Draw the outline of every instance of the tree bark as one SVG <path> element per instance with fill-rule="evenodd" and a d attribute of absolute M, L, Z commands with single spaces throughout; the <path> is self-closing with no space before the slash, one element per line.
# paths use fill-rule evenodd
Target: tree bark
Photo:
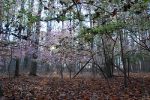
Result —
<path fill-rule="evenodd" d="M 2 6 L 3 2 L 1 0 L 0 2 L 0 31 L 1 33 L 2 25 L 2 20 L 3 12 L 2 14 L 3 8 L 3 4 Z"/>
<path fill-rule="evenodd" d="M 30 69 L 31 67 L 29 75 L 32 76 L 36 76 L 37 75 L 36 71 L 37 73 L 37 63 L 34 59 L 33 61 L 32 59 L 31 65 Z"/>
<path fill-rule="evenodd" d="M 104 67 L 105 70 L 104 71 L 107 77 L 110 78 L 113 76 L 112 71 L 113 66 L 112 68 L 113 65 L 112 64 L 112 60 L 109 55 L 109 54 L 106 53 L 106 46 L 104 42 L 104 39 L 102 38 L 103 51 L 105 63 L 105 69 Z"/>
<path fill-rule="evenodd" d="M 2 96 L 3 97 L 4 96 L 2 88 L 2 81 L 0 79 L 0 100 Z"/>
<path fill-rule="evenodd" d="M 120 42 L 121 52 L 120 50 L 121 54 L 121 58 L 123 66 L 124 72 L 124 86 L 127 87 L 127 75 L 126 66 L 126 62 L 124 56 L 124 51 L 123 44 L 123 40 L 122 33 L 120 33 Z"/>
<path fill-rule="evenodd" d="M 32 61 L 30 72 L 30 75 L 36 76 L 37 70 L 37 64 L 36 60 L 38 57 L 38 46 L 39 42 L 40 30 L 41 26 L 40 28 L 40 20 L 38 22 L 36 22 L 36 28 L 35 39 L 34 44 L 35 44 L 34 48 L 35 48 L 34 52 L 32 56 L 32 59 L 35 61 Z M 40 19 L 42 10 L 42 1 L 40 0 L 38 9 L 38 13 L 39 19 Z"/>
<path fill-rule="evenodd" d="M 18 57 L 16 60 L 15 73 L 15 77 L 18 77 L 19 75 L 19 64 L 20 62 Z"/>

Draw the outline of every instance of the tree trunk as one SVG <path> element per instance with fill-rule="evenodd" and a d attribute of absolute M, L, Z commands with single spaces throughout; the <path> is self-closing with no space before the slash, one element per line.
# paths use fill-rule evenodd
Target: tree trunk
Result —
<path fill-rule="evenodd" d="M 26 70 L 27 69 L 29 64 L 28 65 L 29 61 L 29 59 L 26 55 L 24 58 L 23 66 L 23 70 Z"/>
<path fill-rule="evenodd" d="M 16 59 L 16 60 L 15 73 L 15 77 L 18 77 L 19 75 L 19 58 Z"/>
<path fill-rule="evenodd" d="M 36 22 L 36 28 L 35 39 L 34 43 L 35 43 L 34 49 L 35 48 L 34 52 L 32 56 L 32 59 L 35 61 L 32 61 L 30 72 L 30 75 L 36 76 L 37 67 L 37 63 L 36 60 L 38 57 L 38 47 L 39 43 L 40 29 L 40 20 Z M 42 7 L 42 1 L 40 1 L 39 4 L 38 10 L 38 14 L 39 18 L 41 17 Z"/>
<path fill-rule="evenodd" d="M 3 12 L 3 2 L 4 1 L 0 0 L 0 30 L 2 26 L 2 22 Z"/>
<path fill-rule="evenodd" d="M 71 80 L 72 76 L 72 71 L 70 69 L 69 73 L 69 77 Z"/>
<path fill-rule="evenodd" d="M 92 73 L 94 79 L 96 76 L 96 67 L 93 62 L 92 67 Z"/>
<path fill-rule="evenodd" d="M 34 60 L 32 60 L 31 65 L 31 67 L 29 75 L 32 76 L 36 76 L 37 74 L 36 75 L 37 69 L 37 62 Z"/>
<path fill-rule="evenodd" d="M 126 66 L 126 62 L 124 57 L 124 53 L 123 42 L 122 34 L 120 32 L 120 40 L 121 54 L 121 58 L 123 66 L 124 72 L 124 86 L 127 87 L 127 75 Z"/>
<path fill-rule="evenodd" d="M 111 56 L 110 58 L 109 54 L 106 53 L 106 46 L 104 42 L 104 39 L 102 38 L 103 51 L 105 62 L 105 66 L 104 71 L 107 77 L 110 78 L 113 76 L 112 69 L 113 68 Z"/>
<path fill-rule="evenodd" d="M 128 77 L 129 79 L 130 71 L 130 58 L 127 58 L 127 62 L 128 70 Z"/>
<path fill-rule="evenodd" d="M 63 65 L 59 66 L 61 67 L 60 70 L 60 74 L 62 80 L 64 78 L 63 73 Z"/>
<path fill-rule="evenodd" d="M 3 95 L 2 85 L 2 81 L 0 81 L 0 98 L 5 95 Z"/>

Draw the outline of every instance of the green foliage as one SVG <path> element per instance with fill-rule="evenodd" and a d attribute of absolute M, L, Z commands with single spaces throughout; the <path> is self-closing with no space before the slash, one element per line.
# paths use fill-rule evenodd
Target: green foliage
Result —
<path fill-rule="evenodd" d="M 145 2 L 150 2 L 150 0 L 142 0 Z"/>
<path fill-rule="evenodd" d="M 99 13 L 101 12 L 95 12 L 92 16 L 93 19 L 95 19 L 99 18 L 101 14 Z"/>
<path fill-rule="evenodd" d="M 141 13 L 148 8 L 148 3 L 146 2 L 140 2 L 136 4 L 134 4 L 131 8 L 131 12 L 135 13 L 136 14 L 140 14 Z"/>
<path fill-rule="evenodd" d="M 74 19 L 80 19 L 78 20 L 83 21 L 85 16 L 80 12 L 74 12 L 73 20 Z"/>
<path fill-rule="evenodd" d="M 8 1 L 10 0 L 4 0 L 4 4 L 3 7 L 4 11 L 8 12 L 11 8 L 12 5 L 17 3 L 16 2 L 15 0 Z"/>
<path fill-rule="evenodd" d="M 124 27 L 125 27 L 126 23 L 119 21 L 117 22 L 111 22 L 105 25 L 102 25 L 97 27 L 89 28 L 83 28 L 85 29 L 81 30 L 81 34 L 83 34 L 90 33 L 95 35 L 98 34 L 105 34 L 112 33 L 112 32 L 120 29 Z"/>
<path fill-rule="evenodd" d="M 27 14 L 27 10 L 23 9 L 21 9 L 18 13 L 17 17 L 18 19 L 23 17 L 22 16 Z"/>
<path fill-rule="evenodd" d="M 4 11 L 8 12 L 11 7 L 11 2 L 10 4 L 9 0 L 5 0 L 7 1 L 4 1 L 4 8 L 3 6 Z"/>
<path fill-rule="evenodd" d="M 84 37 L 85 41 L 90 42 L 93 40 L 94 37 L 95 36 L 89 33 L 87 35 L 86 33 Z"/>
<path fill-rule="evenodd" d="M 148 30 L 150 26 L 150 20 L 146 19 L 142 18 L 144 19 L 141 19 L 138 23 L 139 28 L 142 30 Z"/>
<path fill-rule="evenodd" d="M 63 16 L 59 16 L 57 20 L 60 21 L 64 21 L 68 18 L 64 15 Z"/>
<path fill-rule="evenodd" d="M 119 21 L 117 22 L 111 22 L 105 25 L 103 25 L 91 28 L 84 27 L 80 32 L 79 38 L 80 37 L 81 37 L 85 39 L 87 41 L 91 41 L 95 35 L 100 34 L 100 35 L 107 34 L 112 34 L 114 30 L 115 31 L 118 30 L 126 26 L 126 23 L 122 22 L 123 21 Z"/>
<path fill-rule="evenodd" d="M 24 14 L 28 13 L 27 12 L 25 9 L 21 9 L 19 12 L 19 13 Z"/>
<path fill-rule="evenodd" d="M 40 20 L 40 17 L 38 16 L 32 15 L 32 13 L 27 13 L 28 21 L 28 25 L 30 26 L 34 23 Z"/>

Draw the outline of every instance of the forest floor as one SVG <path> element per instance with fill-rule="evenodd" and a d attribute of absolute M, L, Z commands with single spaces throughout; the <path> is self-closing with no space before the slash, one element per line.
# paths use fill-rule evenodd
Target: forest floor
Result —
<path fill-rule="evenodd" d="M 64 78 L 64 80 L 59 79 L 61 78 L 55 77 L 42 77 L 38 76 L 34 77 L 28 76 L 21 76 L 18 78 L 10 78 L 12 79 L 6 78 L 0 78 L 2 86 L 4 98 L 6 98 L 3 100 L 150 100 L 150 74 L 145 74 L 141 73 L 139 74 L 132 74 L 128 81 L 128 88 L 124 88 L 123 81 L 123 77 L 115 77 L 111 79 L 107 80 L 109 81 L 109 87 L 106 80 L 102 78 L 98 78 L 94 79 L 90 78 L 78 78 L 74 79 Z"/>

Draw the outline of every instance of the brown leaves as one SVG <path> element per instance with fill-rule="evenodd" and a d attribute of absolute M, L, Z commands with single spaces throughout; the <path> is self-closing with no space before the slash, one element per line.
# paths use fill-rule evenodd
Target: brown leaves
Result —
<path fill-rule="evenodd" d="M 72 100 L 80 99 L 83 100 L 103 100 L 107 99 L 112 100 L 126 100 L 130 99 L 139 100 L 143 98 L 149 98 L 150 90 L 150 85 L 148 85 L 150 81 L 148 77 L 144 81 L 145 86 L 141 84 L 140 78 L 136 79 L 139 81 L 136 81 L 135 78 L 131 78 L 131 83 L 129 83 L 129 87 L 125 89 L 123 89 L 123 78 L 114 78 L 110 80 L 109 79 L 111 88 L 108 88 L 108 86 L 106 82 L 106 80 L 100 78 L 98 79 L 90 79 L 78 78 L 73 80 L 69 80 L 68 78 L 63 79 L 65 80 L 61 80 L 58 78 L 36 77 L 30 77 L 20 76 L 22 77 L 10 80 L 6 78 L 2 80 L 3 84 L 4 96 L 9 99 L 13 99 L 18 100 L 23 99 L 27 100 L 31 99 L 34 100 L 67 100 L 65 99 Z"/>

